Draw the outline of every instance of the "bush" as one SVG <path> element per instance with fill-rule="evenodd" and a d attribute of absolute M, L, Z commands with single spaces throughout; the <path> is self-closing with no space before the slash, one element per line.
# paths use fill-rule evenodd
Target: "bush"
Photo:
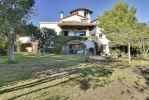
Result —
<path fill-rule="evenodd" d="M 68 42 L 72 40 L 83 40 L 87 38 L 85 37 L 72 37 L 61 35 L 57 36 L 55 31 L 52 29 L 51 29 L 44 28 L 40 30 L 42 31 L 38 33 L 34 33 L 33 36 L 34 39 L 32 40 L 39 40 L 39 49 L 40 49 L 42 53 L 53 53 L 60 54 L 64 45 Z"/>
<path fill-rule="evenodd" d="M 55 53 L 58 54 L 62 52 L 62 49 L 65 44 L 66 44 L 70 41 L 75 40 L 84 40 L 87 38 L 85 37 L 74 37 L 62 36 L 58 36 L 56 37 L 54 43 L 55 41 L 55 45 L 54 48 L 50 50 L 51 53 Z"/>

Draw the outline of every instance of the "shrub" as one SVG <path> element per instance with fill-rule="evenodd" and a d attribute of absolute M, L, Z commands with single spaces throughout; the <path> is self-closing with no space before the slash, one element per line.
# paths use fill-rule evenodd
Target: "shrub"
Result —
<path fill-rule="evenodd" d="M 43 28 L 42 30 L 41 28 L 41 32 L 33 34 L 34 41 L 35 40 L 39 40 L 39 50 L 40 48 L 41 52 L 48 53 L 54 53 L 58 54 L 61 53 L 62 49 L 63 46 L 68 42 L 72 40 L 83 40 L 87 38 L 85 37 L 71 37 L 65 36 L 61 34 L 62 35 L 57 36 L 55 31 L 52 29 Z M 52 42 L 52 47 L 51 45 Z"/>
<path fill-rule="evenodd" d="M 55 39 L 55 46 L 54 47 L 50 52 L 58 54 L 61 53 L 63 46 L 69 42 L 69 41 L 76 40 L 83 40 L 87 38 L 85 37 L 72 37 L 64 36 L 60 35 L 62 36 L 57 36 Z"/>

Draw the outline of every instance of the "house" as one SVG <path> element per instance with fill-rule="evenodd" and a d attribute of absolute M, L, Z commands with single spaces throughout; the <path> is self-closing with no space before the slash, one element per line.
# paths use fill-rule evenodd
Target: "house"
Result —
<path fill-rule="evenodd" d="M 79 8 L 74 10 L 73 9 L 70 13 L 70 15 L 66 16 L 64 16 L 64 12 L 60 12 L 60 17 L 59 21 L 55 22 L 40 22 L 40 28 L 47 28 L 54 29 L 57 33 L 57 35 L 59 35 L 63 33 L 64 36 L 90 36 L 91 29 L 92 31 L 96 26 L 97 25 L 93 22 L 92 22 L 91 18 L 91 14 L 94 13 L 90 10 L 85 8 Z"/>
<path fill-rule="evenodd" d="M 97 37 L 97 42 L 101 42 L 99 43 L 97 43 L 102 45 L 102 40 L 105 39 L 107 40 L 104 48 L 106 48 L 103 51 L 107 50 L 106 51 L 105 53 L 109 53 L 108 47 L 109 46 L 105 46 L 109 44 L 108 43 L 108 39 L 105 36 L 102 32 L 101 30 L 102 29 L 97 27 L 97 23 L 96 20 L 92 20 L 91 18 L 93 11 L 90 10 L 85 8 L 80 8 L 70 11 L 70 12 L 68 16 L 64 16 L 64 12 L 62 10 L 60 13 L 60 17 L 58 21 L 56 22 L 40 22 L 40 29 L 45 28 L 54 29 L 57 34 L 58 35 L 71 36 L 69 37 L 74 36 L 79 37 L 83 36 L 85 37 L 89 37 L 93 35 L 96 37 Z M 65 48 L 69 49 L 64 51 L 68 51 L 68 53 L 76 54 L 83 53 L 82 49 L 83 50 L 88 49 L 88 51 L 95 51 L 95 46 L 91 46 L 96 44 L 91 43 L 89 43 L 94 41 L 90 40 L 85 40 L 87 41 L 82 41 L 78 42 L 78 41 L 69 42 L 63 49 L 67 49 Z M 99 36 L 103 35 L 103 38 Z M 83 49 L 82 48 L 82 47 L 87 47 Z M 84 46 L 81 45 L 85 44 L 84 45 Z M 93 45 L 90 45 L 91 44 Z"/>

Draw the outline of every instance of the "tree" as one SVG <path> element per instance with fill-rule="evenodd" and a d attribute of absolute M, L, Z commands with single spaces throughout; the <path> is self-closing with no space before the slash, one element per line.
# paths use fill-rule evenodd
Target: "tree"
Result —
<path fill-rule="evenodd" d="M 149 55 L 149 26 L 145 23 L 138 23 L 138 25 L 134 33 L 136 34 L 136 37 L 134 37 L 135 41 L 133 41 L 133 46 L 139 48 L 139 50 L 142 55 L 143 56 L 147 56 L 148 53 Z"/>
<path fill-rule="evenodd" d="M 14 60 L 14 50 L 16 34 L 17 30 L 21 25 L 24 20 L 26 20 L 27 16 L 31 10 L 31 9 L 34 4 L 34 0 L 0 0 L 0 24 L 1 22 L 0 27 L 0 33 L 4 35 L 8 38 L 8 62 L 13 62 Z"/>
<path fill-rule="evenodd" d="M 17 52 L 20 52 L 20 44 L 21 46 L 19 39 L 20 36 L 31 36 L 32 38 L 32 34 L 39 33 L 40 32 L 39 28 L 31 23 L 27 23 L 26 21 L 23 21 L 21 25 L 16 29 L 16 39 L 17 41 L 16 42 Z"/>
<path fill-rule="evenodd" d="M 110 40 L 116 43 L 117 44 L 121 44 L 119 45 L 126 44 L 128 42 L 128 38 L 132 37 L 134 36 L 133 31 L 136 27 L 137 23 L 137 18 L 135 17 L 136 11 L 137 10 L 133 7 L 128 7 L 128 4 L 124 2 L 121 1 L 119 2 L 113 6 L 112 10 L 106 11 L 102 16 L 98 17 L 98 26 L 104 29 L 104 33 L 106 33 L 106 34 Z"/>
<path fill-rule="evenodd" d="M 55 40 L 57 37 L 56 32 L 52 29 L 43 28 L 39 31 L 41 32 L 33 33 L 33 37 L 34 39 L 39 41 L 39 47 L 41 51 L 41 52 L 45 52 L 49 50 L 53 44 L 54 47 Z"/>
<path fill-rule="evenodd" d="M 130 52 L 131 44 L 131 39 L 137 35 L 139 34 L 134 34 L 134 31 L 137 27 L 137 19 L 135 15 L 136 13 L 136 9 L 133 7 L 129 7 L 127 3 L 121 1 L 119 2 L 113 6 L 112 10 L 106 11 L 102 16 L 98 17 L 98 26 L 104 29 L 104 33 L 108 33 L 106 34 L 111 41 L 115 43 L 113 44 L 120 45 L 128 45 L 128 54 L 129 62 L 130 64 L 131 56 Z"/>
<path fill-rule="evenodd" d="M 17 28 L 17 33 L 22 33 L 18 35 L 24 36 L 28 35 L 26 36 L 32 36 L 32 34 L 37 33 L 41 32 L 40 31 L 40 29 L 36 26 L 31 23 L 29 23 L 23 22 L 21 27 L 19 28 Z"/>

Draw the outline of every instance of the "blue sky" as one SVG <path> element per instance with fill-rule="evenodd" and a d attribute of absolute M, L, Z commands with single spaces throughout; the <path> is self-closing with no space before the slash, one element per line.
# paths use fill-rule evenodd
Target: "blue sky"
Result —
<path fill-rule="evenodd" d="M 38 25 L 40 21 L 55 21 L 59 19 L 59 12 L 63 10 L 65 16 L 69 14 L 69 11 L 76 8 L 88 8 L 92 10 L 94 12 L 92 16 L 92 20 L 93 19 L 97 18 L 95 17 L 101 15 L 105 12 L 104 11 L 111 9 L 113 5 L 117 2 L 119 1 L 117 0 L 35 0 L 36 3 L 34 7 L 34 14 L 32 14 L 31 21 L 36 25 Z M 149 22 L 149 0 L 123 0 L 126 1 L 130 6 L 132 5 L 136 7 L 137 9 L 137 15 L 136 15 L 140 22 Z"/>

